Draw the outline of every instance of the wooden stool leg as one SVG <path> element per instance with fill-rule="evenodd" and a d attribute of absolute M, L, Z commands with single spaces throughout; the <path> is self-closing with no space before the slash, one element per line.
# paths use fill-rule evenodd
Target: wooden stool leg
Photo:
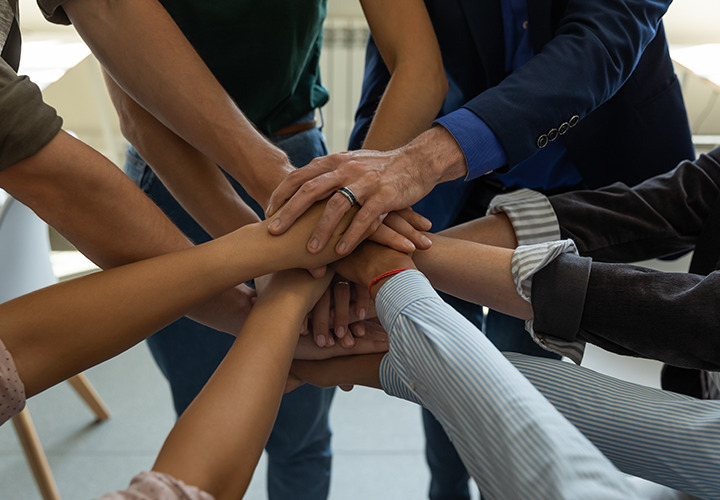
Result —
<path fill-rule="evenodd" d="M 22 412 L 15 416 L 12 420 L 29 464 L 39 489 L 44 500 L 60 500 L 60 496 L 45 454 L 43 449 L 39 440 L 30 416 L 29 410 L 26 407 Z"/>
<path fill-rule="evenodd" d="M 103 421 L 110 418 L 110 413 L 106 406 L 97 393 L 85 375 L 81 373 L 68 379 L 68 381 L 75 390 L 95 414 L 98 420 Z"/>

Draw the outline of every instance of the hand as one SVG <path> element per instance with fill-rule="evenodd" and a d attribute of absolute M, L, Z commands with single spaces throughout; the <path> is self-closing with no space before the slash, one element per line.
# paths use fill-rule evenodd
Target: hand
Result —
<path fill-rule="evenodd" d="M 268 301 L 283 295 L 291 295 L 296 298 L 297 303 L 302 304 L 305 311 L 309 311 L 317 302 L 327 288 L 330 282 L 331 276 L 328 272 L 323 278 L 315 278 L 306 271 L 301 269 L 289 269 L 282 271 L 276 272 L 260 278 L 261 285 L 258 291 L 258 300 Z"/>
<path fill-rule="evenodd" d="M 352 348 L 355 343 L 355 338 L 363 336 L 366 330 L 362 321 L 375 315 L 373 306 L 368 293 L 364 286 L 353 284 L 336 276 L 331 286 L 323 295 L 311 312 L 310 318 L 314 340 L 319 347 L 332 346 L 337 342 L 344 348 Z M 302 333 L 306 334 L 310 332 L 306 328 Z"/>
<path fill-rule="evenodd" d="M 405 254 L 373 242 L 365 241 L 350 255 L 333 263 L 332 268 L 338 273 L 357 283 L 361 283 L 364 287 L 368 287 L 374 278 L 387 271 L 402 268 L 415 268 L 412 258 Z"/>
<path fill-rule="evenodd" d="M 413 148 L 405 147 L 388 152 L 362 151 L 343 153 L 315 159 L 308 165 L 289 174 L 281 183 L 271 197 L 267 213 L 274 213 L 273 222 L 268 229 L 274 234 L 282 234 L 293 224 L 296 219 L 316 201 L 330 197 L 329 201 L 308 242 L 308 250 L 313 253 L 321 251 L 328 242 L 333 230 L 346 212 L 351 208 L 347 199 L 336 191 L 341 187 L 348 187 L 355 195 L 361 207 L 349 227 L 335 247 L 338 254 L 345 255 L 359 242 L 363 234 L 374 227 L 385 213 L 405 209 L 421 199 L 439 182 L 446 179 L 437 176 L 424 167 L 428 164 Z M 403 245 L 400 251 L 413 251 L 412 245 Z"/>
<path fill-rule="evenodd" d="M 300 336 L 295 354 L 295 359 L 308 360 L 320 360 L 343 356 L 374 353 L 380 353 L 387 352 L 389 346 L 387 333 L 377 321 L 363 321 L 365 332 L 364 336 L 356 339 L 355 345 L 351 348 L 345 348 L 337 344 L 331 347 L 320 347 L 308 336 Z"/>
<path fill-rule="evenodd" d="M 250 310 L 257 297 L 257 292 L 243 283 L 224 293 L 212 300 L 194 308 L 187 316 L 201 323 L 216 329 L 233 335 L 237 335 L 245 321 Z"/>

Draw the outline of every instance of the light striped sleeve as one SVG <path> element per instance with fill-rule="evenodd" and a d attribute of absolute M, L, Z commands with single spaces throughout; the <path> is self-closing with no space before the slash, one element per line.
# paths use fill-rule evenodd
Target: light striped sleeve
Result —
<path fill-rule="evenodd" d="M 487 212 L 489 214 L 505 213 L 513 226 L 519 245 L 529 245 L 541 242 L 556 240 L 561 238 L 559 224 L 553 208 L 546 196 L 538 192 L 527 189 L 521 189 L 516 191 L 494 197 L 489 206 Z"/>
<path fill-rule="evenodd" d="M 1 54 L 3 49 L 12 25 L 14 18 L 14 13 L 7 0 L 0 0 L 0 52 Z"/>
<path fill-rule="evenodd" d="M 572 253 L 577 254 L 577 248 L 572 240 L 561 240 L 520 246 L 514 251 L 511 266 L 512 275 L 519 295 L 528 302 L 532 304 L 532 279 L 535 274 L 561 255 L 565 253 Z M 585 348 L 585 342 L 581 340 L 569 341 L 547 335 L 538 334 L 533 327 L 533 320 L 531 319 L 526 322 L 526 329 L 530 334 L 535 342 L 545 349 L 555 352 L 570 359 L 577 364 L 581 363 Z"/>
<path fill-rule="evenodd" d="M 523 377 L 478 329 L 440 298 L 423 275 L 416 270 L 407 270 L 389 279 L 380 290 L 376 298 L 378 316 L 389 335 L 390 348 L 380 365 L 380 382 L 388 394 L 420 403 L 431 411 L 444 427 L 469 472 L 485 497 L 497 499 L 634 499 L 632 484 Z"/>

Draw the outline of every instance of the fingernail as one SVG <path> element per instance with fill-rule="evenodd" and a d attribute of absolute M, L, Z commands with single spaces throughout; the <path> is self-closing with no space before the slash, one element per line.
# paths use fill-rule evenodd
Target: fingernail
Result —
<path fill-rule="evenodd" d="M 343 338 L 345 335 L 345 328 L 341 326 L 342 327 L 337 327 L 335 330 L 335 335 L 339 338 Z"/>
<path fill-rule="evenodd" d="M 269 224 L 268 228 L 272 231 L 276 230 L 280 228 L 280 220 L 276 218 Z"/>
<path fill-rule="evenodd" d="M 326 339 L 324 335 L 321 335 L 317 337 L 316 342 L 318 346 L 323 347 L 326 345 Z"/>
<path fill-rule="evenodd" d="M 424 245 L 428 246 L 428 247 L 432 245 L 432 240 L 430 240 L 427 236 L 423 235 L 421 239 Z"/>
<path fill-rule="evenodd" d="M 360 320 L 364 320 L 366 315 L 366 310 L 365 308 L 361 308 L 359 311 L 358 316 Z"/>
<path fill-rule="evenodd" d="M 309 243 L 308 246 L 311 251 L 316 251 L 319 246 L 319 240 L 316 238 L 312 238 Z"/>
<path fill-rule="evenodd" d="M 346 250 L 347 246 L 348 245 L 344 242 L 340 242 L 338 245 L 337 249 L 337 253 L 342 254 L 344 254 Z"/>
<path fill-rule="evenodd" d="M 335 345 L 335 341 L 333 336 L 329 336 L 328 339 L 328 347 L 331 347 Z"/>
<path fill-rule="evenodd" d="M 361 337 L 365 335 L 366 331 L 365 332 L 365 327 L 362 325 L 358 325 L 355 331 L 355 335 L 359 337 Z"/>
<path fill-rule="evenodd" d="M 354 345 L 354 340 L 352 336 L 348 336 L 342 340 L 344 347 L 349 348 L 353 347 Z"/>

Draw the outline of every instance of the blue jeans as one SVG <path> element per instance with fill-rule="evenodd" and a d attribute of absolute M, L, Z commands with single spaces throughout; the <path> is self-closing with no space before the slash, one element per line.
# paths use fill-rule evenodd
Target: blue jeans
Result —
<path fill-rule="evenodd" d="M 266 447 L 268 454 L 268 495 L 271 500 L 315 500 L 327 498 L 331 471 L 331 432 L 327 418 L 334 391 L 306 385 L 283 397 L 277 418 Z M 147 341 L 153 356 L 170 385 L 176 411 L 179 416 L 197 395 L 226 354 L 235 338 L 207 327 L 186 318 L 182 318 L 153 335 Z M 179 205 L 141 157 L 131 146 L 127 152 L 124 170 L 195 244 L 206 241 L 211 238 Z M 277 146 L 286 151 L 294 165 L 303 166 L 316 157 L 328 154 L 324 137 L 319 129 L 273 138 Z M 244 199 L 262 216 L 261 208 L 245 192 L 238 183 L 230 180 Z"/>
<path fill-rule="evenodd" d="M 478 181 L 469 183 L 460 179 L 438 185 L 430 194 L 414 206 L 415 210 L 427 217 L 433 222 L 433 231 L 439 231 L 448 227 L 484 216 L 491 199 L 498 194 L 489 184 Z M 469 475 L 458 454 L 441 425 L 429 410 L 421 409 L 426 440 L 426 458 L 430 471 L 430 479 L 429 496 L 430 500 L 470 500 L 469 483 Z M 537 345 L 525 330 L 523 321 L 491 310 L 486 316 L 481 306 L 441 293 L 441 297 L 482 331 L 499 350 L 505 352 L 515 352 L 543 357 L 560 358 L 556 354 L 546 351 Z"/>

